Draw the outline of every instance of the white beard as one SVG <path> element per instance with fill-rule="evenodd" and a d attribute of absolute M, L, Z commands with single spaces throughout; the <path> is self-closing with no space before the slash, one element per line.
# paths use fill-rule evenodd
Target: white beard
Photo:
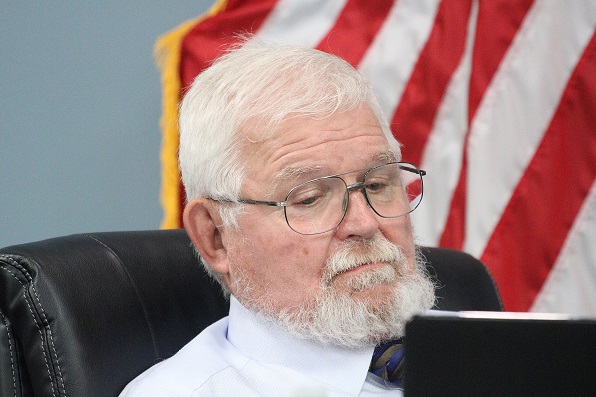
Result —
<path fill-rule="evenodd" d="M 378 233 L 374 238 L 366 239 L 346 240 L 334 255 L 328 259 L 323 274 L 319 291 L 313 298 L 302 304 L 299 308 L 285 309 L 274 308 L 267 300 L 255 295 L 248 279 L 244 276 L 235 283 L 235 295 L 244 306 L 281 324 L 291 333 L 297 337 L 316 340 L 324 344 L 332 344 L 349 347 L 360 347 L 398 338 L 404 336 L 406 322 L 415 314 L 433 307 L 435 299 L 434 285 L 427 273 L 422 256 L 417 251 L 415 267 L 411 269 L 402 250 Z M 389 296 L 375 298 L 376 303 L 372 304 L 369 299 L 358 299 L 351 296 L 352 292 L 363 291 L 381 284 L 395 282 L 395 287 Z M 334 276 L 361 265 L 383 261 L 389 265 L 363 271 L 343 281 L 348 291 L 342 291 L 337 288 Z"/>

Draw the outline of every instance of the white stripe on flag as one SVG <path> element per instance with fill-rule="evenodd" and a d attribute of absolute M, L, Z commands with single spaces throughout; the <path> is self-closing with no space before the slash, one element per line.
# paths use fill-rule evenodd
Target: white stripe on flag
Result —
<path fill-rule="evenodd" d="M 594 316 L 596 312 L 596 243 L 596 204 L 596 179 L 589 193 L 585 200 L 581 209 L 576 218 L 573 226 L 569 233 L 557 260 L 535 301 L 530 311 L 538 312 L 553 312 L 568 313 L 583 316 Z"/>
<path fill-rule="evenodd" d="M 317 0 L 279 0 L 257 33 L 257 36 L 266 41 L 288 43 L 315 48 L 334 25 L 337 19 L 348 0 L 323 1 Z"/>
<path fill-rule="evenodd" d="M 468 32 L 465 51 L 461 61 L 453 75 L 437 113 L 433 128 L 424 149 L 421 166 L 429 174 L 425 177 L 424 192 L 424 203 L 412 215 L 413 222 L 418 239 L 418 244 L 437 246 L 445 226 L 450 207 L 451 199 L 458 181 L 461 169 L 464 141 L 468 126 L 468 102 L 469 82 L 471 71 L 471 58 L 478 13 L 478 2 L 473 2 L 472 8 L 468 25 Z"/>
<path fill-rule="evenodd" d="M 472 124 L 468 150 L 469 159 L 468 168 L 466 222 L 464 250 L 477 257 L 481 255 L 512 194 L 514 189 L 532 157 L 557 107 L 564 88 L 579 58 L 590 39 L 596 20 L 596 2 L 591 0 L 569 2 L 549 1 L 536 2 L 533 6 L 495 75 L 482 100 Z M 588 29 L 577 25 L 586 25 Z"/>
<path fill-rule="evenodd" d="M 380 102 L 386 117 L 391 120 L 408 81 L 421 52 L 434 26 L 434 21 L 440 0 L 397 0 L 390 11 L 388 16 L 365 55 L 358 68 L 370 81 Z"/>

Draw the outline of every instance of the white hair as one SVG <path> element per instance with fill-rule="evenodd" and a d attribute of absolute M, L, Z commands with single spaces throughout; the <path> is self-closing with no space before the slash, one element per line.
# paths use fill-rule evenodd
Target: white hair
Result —
<path fill-rule="evenodd" d="M 200 197 L 229 200 L 238 199 L 245 176 L 241 150 L 245 129 L 249 128 L 261 135 L 250 139 L 266 140 L 284 120 L 295 117 L 323 119 L 339 111 L 347 111 L 362 105 L 368 105 L 376 116 L 393 151 L 399 156 L 399 144 L 393 136 L 370 85 L 349 63 L 337 57 L 317 50 L 292 45 L 266 43 L 250 37 L 215 61 L 211 66 L 198 75 L 181 102 L 179 121 L 180 136 L 179 163 L 182 179 L 188 200 Z M 236 218 L 243 206 L 235 204 L 220 203 L 219 208 L 223 224 L 230 227 L 237 227 Z M 225 287 L 219 278 L 210 271 L 213 276 Z"/>

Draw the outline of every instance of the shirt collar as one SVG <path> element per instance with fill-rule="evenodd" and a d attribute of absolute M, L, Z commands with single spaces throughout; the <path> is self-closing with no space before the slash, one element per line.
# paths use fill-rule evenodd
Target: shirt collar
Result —
<path fill-rule="evenodd" d="M 374 349 L 373 345 L 362 348 L 349 348 L 332 345 L 324 345 L 315 341 L 297 338 L 286 331 L 284 327 L 272 320 L 256 314 L 240 304 L 235 297 L 230 296 L 230 311 L 227 338 L 231 344 L 248 356 L 260 362 L 278 365 L 290 368 L 320 381 L 332 387 L 353 395 L 358 395 L 364 384 Z"/>

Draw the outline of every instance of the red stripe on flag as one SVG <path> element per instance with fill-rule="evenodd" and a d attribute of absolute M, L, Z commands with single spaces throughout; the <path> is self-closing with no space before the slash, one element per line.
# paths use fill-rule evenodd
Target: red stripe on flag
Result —
<path fill-rule="evenodd" d="M 318 45 L 317 49 L 333 54 L 342 58 L 355 67 L 357 67 L 385 20 L 394 3 L 394 0 L 377 0 L 372 2 L 369 0 L 350 0 L 346 5 L 338 17 L 333 27 Z"/>
<path fill-rule="evenodd" d="M 463 55 L 466 43 L 467 27 L 471 9 L 471 0 L 442 0 L 439 6 L 430 36 L 421 53 L 391 122 L 392 130 L 397 139 L 403 144 L 403 160 L 415 164 L 420 164 L 423 151 L 432 128 L 437 110 L 441 103 L 447 86 Z"/>
<path fill-rule="evenodd" d="M 465 144 L 461 170 L 457 185 L 452 196 L 451 203 L 445 227 L 439 241 L 439 246 L 460 250 L 462 249 L 465 236 L 466 208 L 466 197 L 467 171 L 467 156 L 465 153 L 468 148 Z"/>
<path fill-rule="evenodd" d="M 277 0 L 262 0 L 258 1 L 244 0 L 229 0 L 224 11 L 199 23 L 184 37 L 181 48 L 181 58 L 180 69 L 181 87 L 186 88 L 200 72 L 210 65 L 214 59 L 221 55 L 228 46 L 236 41 L 235 34 L 248 32 L 253 33 L 257 31 L 276 4 Z"/>
<path fill-rule="evenodd" d="M 532 160 L 520 181 L 481 258 L 487 264 L 499 287 L 505 308 L 511 311 L 525 311 L 530 308 L 556 260 L 568 233 L 596 177 L 596 135 L 594 131 L 596 115 L 596 33 L 583 54 L 564 91 L 558 108 Z"/>
<path fill-rule="evenodd" d="M 497 68 L 515 36 L 534 0 L 491 0 L 491 1 L 479 1 L 478 17 L 472 63 L 472 77 L 470 82 L 469 105 L 469 123 L 473 119 L 478 105 Z"/>
<path fill-rule="evenodd" d="M 479 103 L 495 73 L 503 57 L 507 51 L 533 2 L 532 0 L 514 1 L 506 0 L 479 1 L 479 7 L 476 33 L 472 58 L 472 71 L 470 81 L 468 120 L 469 124 L 473 120 Z M 470 131 L 467 130 L 459 179 L 453 194 L 445 228 L 441 237 L 439 246 L 457 249 L 462 249 L 465 236 L 466 208 L 467 160 L 467 144 Z"/>

